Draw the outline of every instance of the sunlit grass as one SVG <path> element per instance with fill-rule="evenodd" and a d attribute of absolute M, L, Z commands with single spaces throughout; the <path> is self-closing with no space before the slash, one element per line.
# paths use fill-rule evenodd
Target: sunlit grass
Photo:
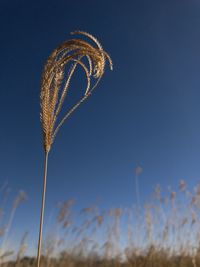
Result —
<path fill-rule="evenodd" d="M 97 39 L 90 34 L 82 31 L 71 32 L 82 37 L 79 39 L 77 38 L 68 40 L 56 47 L 47 59 L 42 75 L 41 84 L 40 103 L 41 109 L 40 116 L 43 134 L 44 160 L 44 168 L 43 185 L 41 207 L 40 221 L 37 256 L 37 267 L 40 267 L 40 261 L 42 241 L 43 231 L 43 223 L 45 203 L 46 185 L 47 178 L 48 160 L 49 152 L 58 132 L 64 123 L 71 115 L 92 93 L 98 84 L 104 73 L 106 61 L 109 62 L 110 69 L 112 69 L 112 61 L 109 55 L 105 52 Z M 67 96 L 72 77 L 78 66 L 80 66 L 84 71 L 87 85 L 80 98 L 65 114 L 62 118 L 60 114 Z M 85 36 L 90 42 L 83 40 Z M 92 83 L 93 79 L 97 81 L 93 85 Z"/>
<path fill-rule="evenodd" d="M 177 190 L 168 189 L 162 191 L 158 185 L 147 203 L 140 207 L 134 206 L 119 208 L 115 207 L 107 210 L 103 210 L 96 205 L 84 208 L 77 212 L 75 207 L 76 203 L 74 200 L 69 200 L 59 204 L 57 208 L 57 213 L 44 239 L 42 250 L 41 266 L 131 266 L 135 267 L 146 266 L 188 266 L 200 266 L 200 191 L 200 186 L 198 185 L 192 190 L 188 189 L 184 181 L 181 181 Z M 5 246 L 5 230 L 1 230 L 1 255 L 2 265 L 7 266 L 35 266 L 36 262 L 36 258 L 31 258 L 26 255 L 26 250 L 28 246 L 26 239 L 27 233 L 23 236 L 17 251 L 13 251 Z M 12 208 L 17 208 L 14 204 Z M 7 227 L 11 227 L 8 222 Z"/>

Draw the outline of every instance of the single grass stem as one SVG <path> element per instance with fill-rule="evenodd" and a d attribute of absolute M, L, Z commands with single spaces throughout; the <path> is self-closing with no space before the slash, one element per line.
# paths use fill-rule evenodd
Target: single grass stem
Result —
<path fill-rule="evenodd" d="M 39 238 L 38 244 L 37 257 L 37 267 L 41 266 L 40 265 L 41 250 L 42 240 L 43 221 L 44 217 L 45 198 L 46 190 L 47 171 L 48 163 L 48 152 L 45 152 L 44 167 L 44 171 L 43 184 L 42 201 L 41 212 L 40 217 L 40 221 Z"/>

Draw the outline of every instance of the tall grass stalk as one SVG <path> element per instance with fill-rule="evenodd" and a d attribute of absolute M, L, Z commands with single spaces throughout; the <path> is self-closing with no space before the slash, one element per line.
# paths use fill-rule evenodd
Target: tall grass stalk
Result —
<path fill-rule="evenodd" d="M 1 253 L 0 254 L 0 258 L 4 258 L 5 256 L 2 257 L 2 255 L 5 255 L 6 251 L 6 247 L 7 243 L 8 235 L 13 222 L 14 218 L 17 208 L 20 204 L 21 202 L 25 201 L 27 197 L 25 192 L 24 191 L 20 191 L 17 196 L 14 200 L 9 218 L 7 225 L 5 229 L 5 232 L 3 236 L 3 240 L 0 249 Z"/>
<path fill-rule="evenodd" d="M 139 177 L 142 172 L 143 171 L 141 166 L 140 165 L 136 165 L 138 166 L 136 167 L 134 172 L 135 174 L 135 190 L 136 198 L 137 208 L 140 209 L 140 194 L 139 181 Z"/>
<path fill-rule="evenodd" d="M 46 187 L 47 174 L 48 160 L 48 152 L 45 152 L 44 167 L 44 171 L 43 184 L 42 201 L 41 211 L 40 218 L 39 236 L 38 244 L 37 255 L 37 266 L 39 267 L 40 265 L 41 250 L 42 238 L 43 225 L 44 213 L 45 203 Z"/>
<path fill-rule="evenodd" d="M 100 43 L 91 35 L 85 32 L 78 31 L 71 34 L 78 34 L 88 38 L 94 45 L 81 39 L 72 39 L 65 42 L 58 46 L 51 54 L 47 60 L 42 74 L 40 99 L 41 111 L 40 115 L 41 119 L 43 134 L 43 142 L 45 155 L 44 170 L 43 186 L 39 234 L 37 257 L 37 267 L 40 267 L 40 261 L 42 241 L 43 217 L 44 219 L 45 199 L 46 187 L 48 158 L 49 152 L 56 136 L 61 127 L 66 120 L 91 94 L 96 87 L 101 78 L 104 73 L 105 65 L 107 59 L 112 70 L 112 62 L 110 57 L 103 49 Z M 83 69 L 86 77 L 87 85 L 84 94 L 77 103 L 68 110 L 62 118 L 58 118 L 67 94 L 71 79 L 78 65 Z M 93 86 L 91 85 L 91 78 L 97 79 Z M 68 70 L 68 74 L 66 75 L 66 70 Z"/>

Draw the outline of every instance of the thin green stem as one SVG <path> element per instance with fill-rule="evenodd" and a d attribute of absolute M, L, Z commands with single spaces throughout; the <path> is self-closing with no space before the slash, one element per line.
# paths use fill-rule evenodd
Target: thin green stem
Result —
<path fill-rule="evenodd" d="M 46 185 L 47 175 L 48 159 L 48 152 L 45 152 L 44 167 L 44 171 L 43 184 L 42 201 L 41 208 L 40 221 L 39 238 L 38 242 L 37 259 L 37 267 L 40 267 L 40 260 L 41 252 L 42 238 L 43 222 L 44 215 L 45 201 Z"/>

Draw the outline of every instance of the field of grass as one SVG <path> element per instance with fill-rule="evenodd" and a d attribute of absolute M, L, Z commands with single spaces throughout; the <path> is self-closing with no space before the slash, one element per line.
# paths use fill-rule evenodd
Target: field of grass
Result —
<path fill-rule="evenodd" d="M 188 190 L 187 186 L 184 181 L 180 181 L 178 190 L 174 191 L 169 188 L 162 191 L 158 185 L 147 203 L 141 207 L 137 206 L 118 208 L 113 208 L 109 210 L 102 210 L 96 205 L 92 205 L 75 212 L 75 200 L 69 200 L 59 204 L 57 209 L 57 213 L 54 221 L 44 237 L 42 248 L 41 266 L 125 266 L 134 266 L 132 267 L 150 266 L 154 267 L 167 266 L 171 267 L 176 266 L 200 266 L 200 186 L 198 185 L 192 190 Z M 0 258 L 2 266 L 36 266 L 36 258 L 32 258 L 27 255 L 26 251 L 28 247 L 27 240 L 27 232 L 23 236 L 18 249 L 14 251 L 8 246 L 9 236 L 9 230 L 12 226 L 12 221 L 18 206 L 26 197 L 25 193 L 20 192 L 16 199 L 14 200 L 10 216 L 6 223 L 3 214 L 3 210 L 1 210 L 1 227 L 0 231 L 1 237 Z"/>

